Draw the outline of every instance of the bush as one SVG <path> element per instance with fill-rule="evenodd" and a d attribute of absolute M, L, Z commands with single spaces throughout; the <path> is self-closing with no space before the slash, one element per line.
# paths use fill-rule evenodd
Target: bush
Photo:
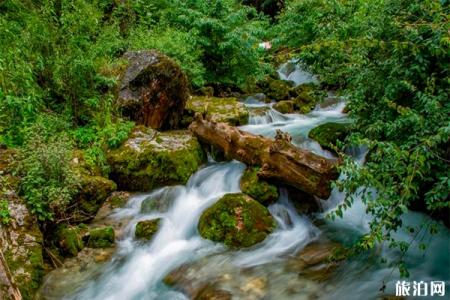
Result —
<path fill-rule="evenodd" d="M 21 191 L 31 212 L 36 214 L 40 221 L 52 220 L 55 216 L 59 218 L 77 191 L 78 179 L 71 169 L 70 165 L 73 155 L 73 145 L 64 130 L 66 123 L 54 116 L 48 115 L 42 115 L 35 124 L 28 128 L 26 135 L 26 141 L 21 150 L 21 157 L 19 169 L 22 176 L 21 187 Z"/>

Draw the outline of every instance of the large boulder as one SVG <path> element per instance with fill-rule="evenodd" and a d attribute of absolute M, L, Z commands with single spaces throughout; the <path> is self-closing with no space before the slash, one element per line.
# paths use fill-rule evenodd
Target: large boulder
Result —
<path fill-rule="evenodd" d="M 16 296 L 20 294 L 23 299 L 34 299 L 34 294 L 40 284 L 44 272 L 44 268 L 42 251 L 43 237 L 38 225 L 37 219 L 28 210 L 24 202 L 17 194 L 19 180 L 11 174 L 10 164 L 14 159 L 14 152 L 10 150 L 0 150 L 0 205 L 1 203 L 0 231 L 0 298 L 5 299 L 18 299 Z"/>
<path fill-rule="evenodd" d="M 314 128 L 309 132 L 308 137 L 317 141 L 323 148 L 332 150 L 332 147 L 335 146 L 337 141 L 343 141 L 349 133 L 349 124 L 341 123 L 337 123 L 331 122 L 329 123 L 325 123 L 318 126 Z"/>
<path fill-rule="evenodd" d="M 259 168 L 253 167 L 248 167 L 241 178 L 240 185 L 242 192 L 248 195 L 264 205 L 267 205 L 274 202 L 278 199 L 278 191 L 277 187 L 263 180 L 258 177 Z"/>
<path fill-rule="evenodd" d="M 108 161 L 111 167 L 110 178 L 116 182 L 121 190 L 134 191 L 148 191 L 160 186 L 186 183 L 189 178 L 199 167 L 203 162 L 205 157 L 201 147 L 196 138 L 188 131 L 176 131 L 158 132 L 150 128 L 142 126 L 137 126 L 132 132 L 128 140 L 117 149 L 110 151 L 107 156 Z"/>
<path fill-rule="evenodd" d="M 187 101 L 186 108 L 187 114 L 192 117 L 196 113 L 206 114 L 212 121 L 219 122 L 224 122 L 236 126 L 248 124 L 249 112 L 243 103 L 239 102 L 237 98 L 232 97 L 226 98 L 222 98 L 207 96 L 193 96 Z"/>
<path fill-rule="evenodd" d="M 217 242 L 223 243 L 227 246 L 234 249 L 248 247 L 256 244 L 264 240 L 268 234 L 272 232 L 275 226 L 274 219 L 266 208 L 258 202 L 245 194 L 237 193 L 239 194 L 227 194 L 220 199 L 213 205 L 204 211 L 199 220 L 198 229 L 202 237 Z"/>
<path fill-rule="evenodd" d="M 127 52 L 123 57 L 128 60 L 128 67 L 122 77 L 118 97 L 118 105 L 124 115 L 137 123 L 156 129 L 173 129 L 177 127 L 181 119 L 186 102 L 188 98 L 188 89 L 187 80 L 180 68 L 175 62 L 166 56 L 154 50 L 141 51 Z"/>

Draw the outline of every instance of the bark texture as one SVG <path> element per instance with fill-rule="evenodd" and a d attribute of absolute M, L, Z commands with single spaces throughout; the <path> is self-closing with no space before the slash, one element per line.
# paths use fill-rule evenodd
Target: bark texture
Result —
<path fill-rule="evenodd" d="M 337 166 L 337 162 L 317 155 L 307 150 L 298 148 L 291 143 L 291 138 L 288 134 L 278 131 L 275 140 L 241 131 L 237 128 L 224 123 L 219 123 L 204 119 L 201 115 L 197 114 L 194 121 L 189 128 L 198 138 L 201 141 L 214 146 L 223 151 L 227 158 L 238 160 L 248 165 L 259 166 L 261 167 L 258 173 L 259 177 L 266 179 L 278 181 L 323 199 L 329 198 L 331 190 L 331 181 L 338 178 Z"/>

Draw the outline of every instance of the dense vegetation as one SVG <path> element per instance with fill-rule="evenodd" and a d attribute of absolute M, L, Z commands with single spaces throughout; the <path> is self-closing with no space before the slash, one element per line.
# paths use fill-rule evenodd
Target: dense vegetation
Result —
<path fill-rule="evenodd" d="M 120 118 L 113 103 L 115 88 L 122 63 L 121 56 L 128 50 L 156 48 L 175 59 L 187 73 L 193 90 L 205 85 L 244 87 L 262 76 L 267 65 L 262 62 L 262 52 L 256 46 L 266 32 L 267 21 L 252 8 L 243 6 L 229 0 L 207 1 L 110 1 L 106 0 L 92 1 L 79 0 L 29 1 L 6 0 L 0 3 L 0 114 L 0 143 L 13 147 L 21 147 L 24 153 L 22 191 L 35 212 L 43 219 L 52 218 L 55 208 L 67 202 L 76 187 L 76 179 L 66 173 L 74 148 L 82 149 L 87 162 L 107 175 L 108 167 L 105 161 L 105 149 L 117 147 L 126 138 L 133 124 Z M 44 186 L 41 192 L 36 188 Z"/>
<path fill-rule="evenodd" d="M 279 46 L 294 49 L 298 57 L 329 86 L 340 90 L 349 100 L 349 110 L 356 121 L 355 132 L 348 141 L 349 145 L 367 145 L 369 150 L 368 161 L 362 168 L 347 158 L 342 169 L 347 178 L 336 184 L 347 192 L 347 199 L 336 212 L 338 216 L 352 204 L 355 196 L 361 195 L 368 208 L 368 212 L 374 216 L 371 222 L 371 232 L 362 239 L 361 245 L 363 249 L 371 248 L 378 242 L 387 240 L 404 250 L 408 249 L 408 243 L 395 241 L 391 236 L 402 224 L 401 215 L 411 207 L 425 209 L 432 215 L 439 216 L 448 222 L 450 185 L 449 163 L 450 155 L 450 103 L 449 99 L 450 83 L 450 64 L 449 1 L 427 0 L 332 1 L 318 0 L 293 1 L 280 19 L 277 30 Z M 409 230 L 435 230 L 424 223 L 422 228 Z"/>
<path fill-rule="evenodd" d="M 174 58 L 188 75 L 192 90 L 205 86 L 247 88 L 270 71 L 267 54 L 257 46 L 260 41 L 273 37 L 274 53 L 289 53 L 297 57 L 329 87 L 338 90 L 349 99 L 348 107 L 355 122 L 354 132 L 346 141 L 347 145 L 367 145 L 369 149 L 368 162 L 362 168 L 346 157 L 342 170 L 347 177 L 336 184 L 349 193 L 347 199 L 336 212 L 338 216 L 352 204 L 353 198 L 359 192 L 373 217 L 370 234 L 364 236 L 360 245 L 364 249 L 373 247 L 376 243 L 387 240 L 405 250 L 409 245 L 392 240 L 392 233 L 402 225 L 401 215 L 411 207 L 420 207 L 433 215 L 448 214 L 450 187 L 449 163 L 450 157 L 449 89 L 450 45 L 449 2 L 445 0 L 308 0 L 286 1 L 286 8 L 272 22 L 252 8 L 231 0 L 163 0 L 153 1 L 75 0 L 32 1 L 7 0 L 0 2 L 0 143 L 19 148 L 23 155 L 19 170 L 23 176 L 21 191 L 32 210 L 43 220 L 51 219 L 57 211 L 75 192 L 78 183 L 68 167 L 75 149 L 82 149 L 88 163 L 106 175 L 105 149 L 117 147 L 126 137 L 134 124 L 119 117 L 113 102 L 117 76 L 122 65 L 121 57 L 127 50 L 155 48 Z M 6 215 L 4 205 L 0 205 L 0 216 Z"/>

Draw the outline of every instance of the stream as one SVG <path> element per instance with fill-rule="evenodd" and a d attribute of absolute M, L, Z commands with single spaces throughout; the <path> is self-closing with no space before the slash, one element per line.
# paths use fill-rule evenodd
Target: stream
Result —
<path fill-rule="evenodd" d="M 347 246 L 369 230 L 368 224 L 370 220 L 361 201 L 356 201 L 351 208 L 344 212 L 343 218 L 332 221 L 325 216 L 343 200 L 344 195 L 335 189 L 328 200 L 319 200 L 323 211 L 312 216 L 299 215 L 293 205 L 286 190 L 282 188 L 277 202 L 268 207 L 277 222 L 277 229 L 262 242 L 246 250 L 232 251 L 218 244 L 201 238 L 197 230 L 197 222 L 202 212 L 225 194 L 240 191 L 239 182 L 246 165 L 236 161 L 218 162 L 211 160 L 193 175 L 185 186 L 172 186 L 133 196 L 124 208 L 115 209 L 109 219 L 125 223 L 123 233 L 116 243 L 117 248 L 111 258 L 103 264 L 96 264 L 79 273 L 57 270 L 48 274 L 40 293 L 42 299 L 134 300 L 141 299 L 190 299 L 187 292 L 173 289 L 163 283 L 163 279 L 172 271 L 183 266 L 188 266 L 182 270 L 192 289 L 205 283 L 212 283 L 216 286 L 231 293 L 235 299 L 381 299 L 381 287 L 386 284 L 385 295 L 395 295 L 395 282 L 400 278 L 397 268 L 379 262 L 380 254 L 391 260 L 401 255 L 398 250 L 389 248 L 383 245 L 366 254 L 346 260 L 333 273 L 322 280 L 314 280 L 299 275 L 292 262 L 296 254 L 313 241 L 330 240 Z M 293 136 L 293 143 L 299 147 L 306 148 L 324 157 L 333 158 L 333 154 L 321 148 L 319 144 L 307 137 L 309 131 L 318 125 L 328 122 L 350 122 L 343 110 L 346 104 L 338 99 L 334 104 L 324 107 L 317 106 L 310 114 L 282 114 L 272 109 L 271 104 L 260 102 L 257 96 L 250 96 L 244 102 L 251 112 L 249 124 L 241 127 L 245 131 L 266 136 L 273 137 L 277 128 Z M 395 234 L 399 240 L 412 241 L 413 245 L 404 258 L 410 273 L 409 281 L 447 281 L 446 292 L 450 292 L 448 284 L 450 259 L 450 237 L 448 229 L 438 223 L 439 233 L 432 236 L 425 230 L 417 235 L 402 230 Z M 134 229 L 137 221 L 162 218 L 160 228 L 149 244 L 134 240 Z M 296 67 L 290 70 L 284 65 L 279 71 L 280 77 L 300 83 L 316 80 L 313 76 Z M 149 213 L 141 213 L 141 203 L 148 198 L 169 203 L 165 208 Z M 418 226 L 422 221 L 435 222 L 422 213 L 409 212 L 402 218 L 405 225 Z M 361 148 L 353 151 L 352 155 L 357 162 L 364 163 L 365 150 Z M 428 244 L 425 251 L 419 250 L 416 246 L 421 242 Z"/>

